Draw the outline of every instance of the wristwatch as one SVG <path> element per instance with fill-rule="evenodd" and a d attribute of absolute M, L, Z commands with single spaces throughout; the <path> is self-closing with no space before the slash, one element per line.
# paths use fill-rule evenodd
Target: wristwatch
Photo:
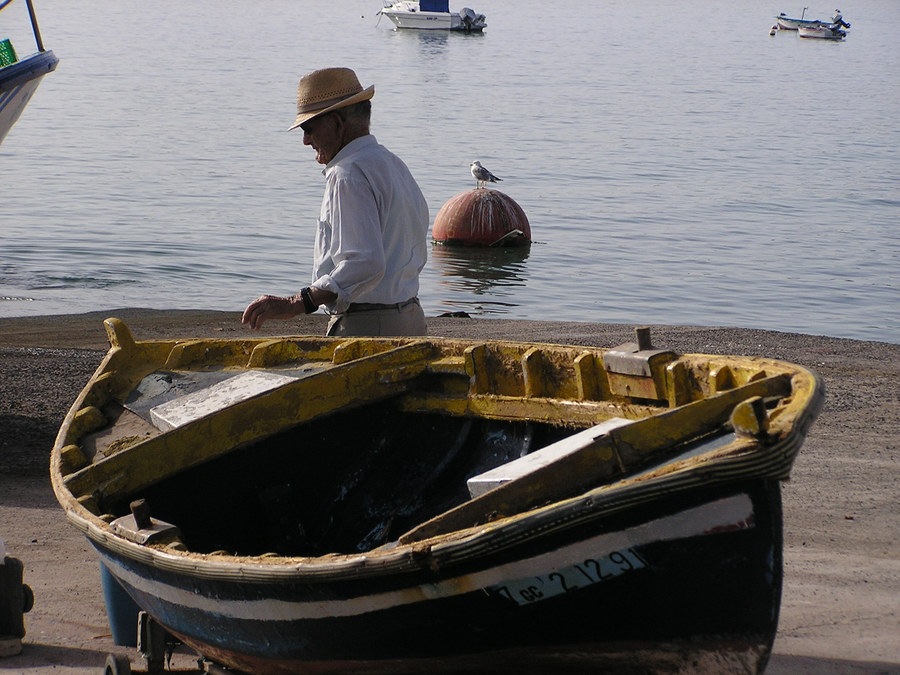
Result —
<path fill-rule="evenodd" d="M 308 314 L 312 313 L 316 311 L 318 307 L 312 299 L 310 287 L 304 287 L 300 292 L 301 297 L 303 302 L 305 313 Z"/>

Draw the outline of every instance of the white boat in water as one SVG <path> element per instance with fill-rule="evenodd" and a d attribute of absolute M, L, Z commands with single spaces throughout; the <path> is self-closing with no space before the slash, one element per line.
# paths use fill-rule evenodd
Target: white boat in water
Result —
<path fill-rule="evenodd" d="M 380 13 L 390 19 L 398 29 L 447 30 L 470 32 L 481 32 L 486 26 L 485 15 L 476 13 L 471 8 L 464 8 L 458 12 L 450 12 L 448 0 L 385 0 L 385 4 Z"/>
<path fill-rule="evenodd" d="M 802 38 L 814 38 L 832 40 L 843 40 L 846 36 L 846 32 L 835 24 L 822 24 L 813 26 L 800 26 L 798 29 L 798 35 Z"/>
<path fill-rule="evenodd" d="M 776 17 L 778 30 L 798 30 L 800 26 L 810 26 L 827 25 L 826 23 L 819 20 L 805 20 L 805 13 L 808 8 L 804 7 L 800 18 L 792 18 L 787 16 L 782 12 Z"/>
<path fill-rule="evenodd" d="M 27 2 L 33 32 L 38 52 L 19 59 L 10 39 L 0 39 L 0 144 L 21 115 L 44 76 L 56 68 L 58 60 L 52 51 L 44 49 L 32 3 Z M 13 0 L 0 1 L 0 11 L 7 7 Z"/>
<path fill-rule="evenodd" d="M 804 7 L 799 19 L 786 16 L 783 12 L 776 16 L 777 24 L 772 29 L 799 31 L 804 28 L 807 35 L 799 34 L 803 37 L 824 37 L 824 32 L 816 29 L 829 28 L 833 28 L 840 31 L 846 28 L 850 28 L 850 24 L 844 21 L 839 9 L 836 9 L 831 21 L 811 20 L 805 20 L 805 13 L 808 7 Z M 823 33 L 822 35 L 812 33 Z M 841 39 L 839 38 L 829 38 L 832 39 Z"/>

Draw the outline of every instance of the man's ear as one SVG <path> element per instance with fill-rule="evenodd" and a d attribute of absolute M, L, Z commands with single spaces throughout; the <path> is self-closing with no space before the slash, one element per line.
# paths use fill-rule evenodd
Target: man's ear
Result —
<path fill-rule="evenodd" d="M 346 122 L 341 115 L 340 115 L 335 112 L 329 115 L 335 127 L 334 127 L 337 134 L 340 135 L 343 133 L 347 126 Z"/>

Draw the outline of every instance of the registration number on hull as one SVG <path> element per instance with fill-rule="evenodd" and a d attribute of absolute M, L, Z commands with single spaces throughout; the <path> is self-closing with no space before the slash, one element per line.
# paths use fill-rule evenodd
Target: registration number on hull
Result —
<path fill-rule="evenodd" d="M 589 558 L 580 563 L 569 566 L 544 575 L 539 575 L 505 582 L 488 588 L 487 592 L 513 601 L 520 605 L 526 605 L 577 590 L 581 588 L 606 581 L 626 573 L 647 567 L 647 562 L 633 549 L 624 549 L 599 558 Z"/>

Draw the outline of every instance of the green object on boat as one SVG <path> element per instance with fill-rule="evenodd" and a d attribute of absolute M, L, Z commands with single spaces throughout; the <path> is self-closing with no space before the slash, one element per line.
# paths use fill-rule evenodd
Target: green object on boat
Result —
<path fill-rule="evenodd" d="M 0 40 L 0 67 L 4 67 L 16 63 L 18 60 L 14 47 L 9 39 Z"/>

